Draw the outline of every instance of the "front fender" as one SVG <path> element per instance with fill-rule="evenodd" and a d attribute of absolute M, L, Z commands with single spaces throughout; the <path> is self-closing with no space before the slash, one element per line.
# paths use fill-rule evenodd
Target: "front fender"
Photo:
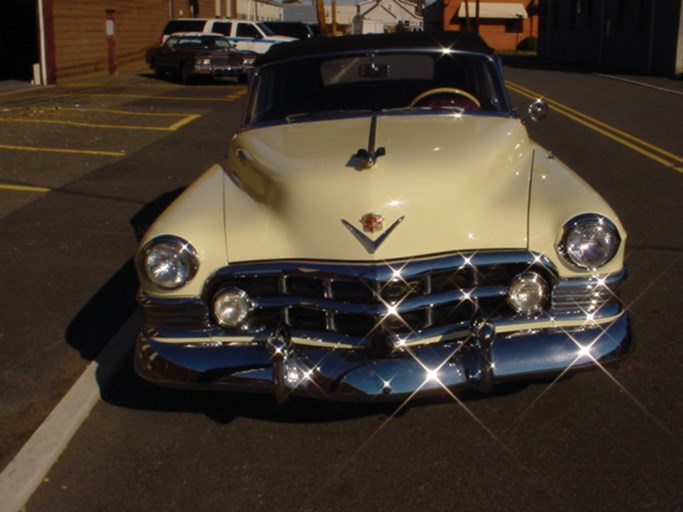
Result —
<path fill-rule="evenodd" d="M 199 268 L 193 280 L 183 287 L 173 291 L 145 288 L 145 292 L 151 295 L 167 297 L 192 297 L 200 295 L 205 282 L 217 268 L 225 266 L 227 262 L 223 208 L 224 181 L 225 177 L 222 166 L 215 164 L 181 194 L 160 216 L 143 237 L 140 244 L 141 248 L 151 240 L 158 236 L 169 235 L 180 237 L 191 243 L 199 258 Z"/>
<path fill-rule="evenodd" d="M 626 232 L 615 212 L 593 188 L 567 166 L 544 148 L 535 144 L 529 206 L 529 250 L 546 255 L 555 265 L 562 277 L 584 276 L 593 272 L 577 269 L 569 266 L 555 249 L 562 236 L 562 229 L 566 222 L 578 215 L 588 213 L 595 213 L 606 217 L 613 222 L 619 231 L 622 242 L 616 255 L 608 264 L 600 268 L 600 274 L 610 274 L 620 271 L 623 267 L 623 261 Z"/>

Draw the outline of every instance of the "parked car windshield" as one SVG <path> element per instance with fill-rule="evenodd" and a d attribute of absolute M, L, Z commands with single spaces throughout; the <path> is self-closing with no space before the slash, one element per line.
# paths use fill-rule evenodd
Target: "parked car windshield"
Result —
<path fill-rule="evenodd" d="M 231 48 L 232 44 L 226 38 L 218 36 L 208 36 L 199 35 L 195 36 L 184 36 L 179 38 L 177 44 L 182 47 L 193 46 L 224 48 Z"/>
<path fill-rule="evenodd" d="M 463 111 L 508 112 L 508 108 L 500 78 L 492 61 L 479 53 L 408 52 L 367 55 L 347 55 L 284 61 L 265 66 L 260 70 L 254 83 L 254 91 L 248 119 L 251 123 L 298 119 L 332 112 L 385 111 L 399 109 L 441 111 L 448 108 Z M 415 101 L 429 91 L 425 100 Z M 427 101 L 439 96 L 439 101 Z"/>
<path fill-rule="evenodd" d="M 269 36 L 275 35 L 274 33 L 266 24 L 262 22 L 257 22 L 259 23 L 256 23 L 263 33 Z"/>

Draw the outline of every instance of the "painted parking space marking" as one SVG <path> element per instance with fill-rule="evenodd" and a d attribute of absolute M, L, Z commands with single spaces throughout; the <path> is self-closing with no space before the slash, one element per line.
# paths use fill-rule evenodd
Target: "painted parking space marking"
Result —
<path fill-rule="evenodd" d="M 683 157 L 677 155 L 594 118 L 556 101 L 544 98 L 552 109 L 565 116 L 621 144 L 662 165 L 683 174 Z M 506 81 L 507 88 L 532 100 L 544 96 L 513 82 Z"/>
<path fill-rule="evenodd" d="M 58 125 L 80 128 L 112 130 L 134 130 L 164 132 L 174 132 L 201 118 L 203 114 L 194 114 L 171 112 L 148 112 L 110 108 L 93 108 L 77 106 L 44 105 L 0 109 L 0 123 Z M 53 90 L 39 92 L 34 97 L 58 100 L 62 98 L 78 98 L 82 100 L 89 98 L 112 98 L 198 102 L 232 102 L 244 97 L 247 92 L 247 87 L 234 85 L 212 90 L 219 94 L 229 93 L 221 97 L 192 97 L 176 95 L 161 96 L 152 94 L 130 94 L 113 92 L 80 93 L 65 93 Z M 128 153 L 124 150 L 117 151 L 9 144 L 0 144 L 0 151 L 64 154 L 122 158 Z M 44 194 L 52 191 L 49 187 L 20 184 L 0 181 L 0 191 Z M 110 84 L 66 84 L 65 87 L 97 87 L 101 91 Z M 141 81 L 138 85 L 144 85 L 148 87 L 168 87 L 168 84 L 148 84 Z"/>
<path fill-rule="evenodd" d="M 141 130 L 154 131 L 175 131 L 200 117 L 200 115 L 187 115 L 177 122 L 169 126 L 162 126 L 124 125 L 93 123 L 66 120 L 44 119 L 5 118 L 0 118 L 0 122 L 32 123 L 41 124 L 53 124 L 92 128 L 109 129 Z"/>
<path fill-rule="evenodd" d="M 102 98 L 106 97 L 113 98 L 119 98 L 142 99 L 151 100 L 172 101 L 225 102 L 234 101 L 234 99 L 229 99 L 225 97 L 212 98 L 208 97 L 169 96 L 134 94 L 112 93 L 90 93 L 86 94 L 61 94 L 53 95 L 54 98 L 63 98 L 76 97 L 81 98 L 85 97 L 92 98 Z"/>
<path fill-rule="evenodd" d="M 126 151 L 112 151 L 90 150 L 81 149 L 59 148 L 38 147 L 26 146 L 20 146 L 0 144 L 0 149 L 17 151 L 40 152 L 74 154 L 101 156 L 106 156 L 121 157 L 126 155 Z"/>
<path fill-rule="evenodd" d="M 1 183 L 0 181 L 0 190 L 13 191 L 29 192 L 42 193 L 46 193 L 51 191 L 51 189 L 46 187 L 38 186 L 34 186 L 13 184 Z"/>
<path fill-rule="evenodd" d="M 248 89 L 244 88 L 238 91 L 232 92 L 224 98 L 228 99 L 232 101 L 237 100 L 246 95 Z"/>

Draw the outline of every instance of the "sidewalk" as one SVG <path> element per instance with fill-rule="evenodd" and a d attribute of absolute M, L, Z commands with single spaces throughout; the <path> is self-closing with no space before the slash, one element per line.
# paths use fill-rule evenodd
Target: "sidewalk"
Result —
<path fill-rule="evenodd" d="M 30 82 L 26 82 L 14 80 L 0 80 L 0 93 L 7 92 L 12 92 L 25 89 L 26 90 L 42 86 L 33 86 Z"/>

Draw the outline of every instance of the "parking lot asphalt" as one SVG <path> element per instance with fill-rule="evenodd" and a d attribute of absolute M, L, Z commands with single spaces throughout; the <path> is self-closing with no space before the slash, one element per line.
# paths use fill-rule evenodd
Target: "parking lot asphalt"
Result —
<path fill-rule="evenodd" d="M 4 260 L 2 302 L 6 305 L 0 316 L 0 402 L 4 414 L 0 420 L 0 464 L 4 467 L 44 417 L 133 312 L 136 282 L 131 259 L 140 232 L 173 195 L 206 167 L 223 156 L 222 151 L 236 127 L 245 87 L 230 82 L 208 83 L 191 87 L 155 80 L 144 74 L 131 74 L 112 78 L 100 77 L 53 87 L 25 87 L 0 91 L 0 233 L 4 242 L 0 256 Z M 650 78 L 609 75 L 608 79 L 636 81 L 639 86 L 665 88 L 672 94 L 683 94 L 683 82 Z"/>
<path fill-rule="evenodd" d="M 246 87 L 232 80 L 203 82 L 190 86 L 157 79 L 146 73 L 134 73 L 111 77 L 94 77 L 57 86 L 26 87 L 19 83 L 0 86 L 0 202 L 1 270 L 0 363 L 0 466 L 4 468 L 88 365 L 135 310 L 136 277 L 131 260 L 140 234 L 175 194 L 216 161 L 221 159 L 239 119 Z"/>

